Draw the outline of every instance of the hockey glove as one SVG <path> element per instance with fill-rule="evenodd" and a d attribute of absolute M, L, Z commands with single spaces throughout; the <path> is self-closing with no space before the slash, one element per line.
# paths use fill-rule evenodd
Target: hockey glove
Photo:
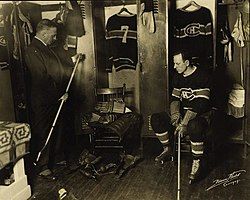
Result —
<path fill-rule="evenodd" d="M 180 102 L 178 101 L 175 101 L 171 102 L 170 106 L 171 124 L 176 127 L 177 127 L 181 120 L 180 109 Z"/>

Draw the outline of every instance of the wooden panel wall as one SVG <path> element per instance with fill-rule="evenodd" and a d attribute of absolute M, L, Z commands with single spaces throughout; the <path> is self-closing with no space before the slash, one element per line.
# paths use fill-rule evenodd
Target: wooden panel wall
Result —
<path fill-rule="evenodd" d="M 89 0 L 84 3 L 85 4 L 86 18 L 84 22 L 86 33 L 85 35 L 79 38 L 78 37 L 78 41 L 77 52 L 85 54 L 86 58 L 85 59 L 80 65 L 76 73 L 75 80 L 76 90 L 79 96 L 80 111 L 87 112 L 91 112 L 93 109 L 95 98 L 96 75 L 96 68 L 95 55 L 94 30 L 93 21 L 92 4 Z"/>
<path fill-rule="evenodd" d="M 95 49 L 96 75 L 97 87 L 108 87 L 108 75 L 105 69 L 106 68 L 105 61 L 105 18 L 104 5 L 105 1 L 99 1 L 93 3 L 93 20 L 94 26 L 93 24 L 94 32 Z"/>
<path fill-rule="evenodd" d="M 140 110 L 144 120 L 142 131 L 144 136 L 154 136 L 152 129 L 150 125 L 150 118 L 153 113 L 158 112 L 166 111 L 168 106 L 167 97 L 168 92 L 167 89 L 168 82 L 167 77 L 167 48 L 168 46 L 166 37 L 167 35 L 168 25 L 166 15 L 167 17 L 166 1 L 159 1 L 159 12 L 155 14 L 155 21 L 156 29 L 155 33 L 150 33 L 147 29 L 142 23 L 140 16 L 138 22 L 138 34 L 139 56 L 139 61 L 141 65 L 140 84 Z M 138 5 L 140 7 L 140 1 Z"/>

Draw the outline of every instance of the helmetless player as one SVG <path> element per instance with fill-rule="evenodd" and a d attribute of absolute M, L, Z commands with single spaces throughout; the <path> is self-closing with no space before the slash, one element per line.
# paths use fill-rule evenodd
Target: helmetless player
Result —
<path fill-rule="evenodd" d="M 172 154 L 172 150 L 170 144 L 172 130 L 182 135 L 182 137 L 188 134 L 191 142 L 191 148 L 193 160 L 192 165 L 192 169 L 189 175 L 190 182 L 193 182 L 199 179 L 202 169 L 204 149 L 204 143 L 206 132 L 208 129 L 211 108 L 210 103 L 210 75 L 205 71 L 191 64 L 187 53 L 183 51 L 174 52 L 173 61 L 174 59 L 174 67 L 177 72 L 173 78 L 173 89 L 171 97 L 170 112 L 170 117 L 166 112 L 156 113 L 151 116 L 151 124 L 154 131 L 163 146 L 163 152 L 155 158 L 155 162 L 160 162 L 168 157 Z"/>

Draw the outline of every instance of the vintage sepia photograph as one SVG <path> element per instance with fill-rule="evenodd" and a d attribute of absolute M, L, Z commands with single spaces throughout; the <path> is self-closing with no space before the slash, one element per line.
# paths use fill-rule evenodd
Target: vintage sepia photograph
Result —
<path fill-rule="evenodd" d="M 57 1 L 0 1 L 0 173 L 0 200 L 250 200 L 250 195 L 250 105 L 250 17 L 249 0 L 77 0 Z"/>

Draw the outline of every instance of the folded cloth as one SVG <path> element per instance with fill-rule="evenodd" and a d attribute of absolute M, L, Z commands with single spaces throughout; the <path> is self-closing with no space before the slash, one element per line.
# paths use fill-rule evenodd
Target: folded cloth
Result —
<path fill-rule="evenodd" d="M 235 84 L 229 95 L 229 98 L 227 108 L 227 114 L 230 115 L 234 116 L 236 118 L 240 118 L 244 116 L 244 112 L 245 96 L 245 92 L 244 88 L 240 85 L 239 84 Z"/>
<path fill-rule="evenodd" d="M 228 104 L 227 107 L 227 114 L 232 116 L 236 118 L 240 118 L 244 117 L 244 107 L 236 107 L 230 104 Z"/>
<path fill-rule="evenodd" d="M 235 84 L 229 95 L 229 98 L 228 103 L 229 103 L 236 107 L 243 107 L 243 106 L 245 102 L 245 92 L 244 88 L 240 85 L 239 84 Z"/>

